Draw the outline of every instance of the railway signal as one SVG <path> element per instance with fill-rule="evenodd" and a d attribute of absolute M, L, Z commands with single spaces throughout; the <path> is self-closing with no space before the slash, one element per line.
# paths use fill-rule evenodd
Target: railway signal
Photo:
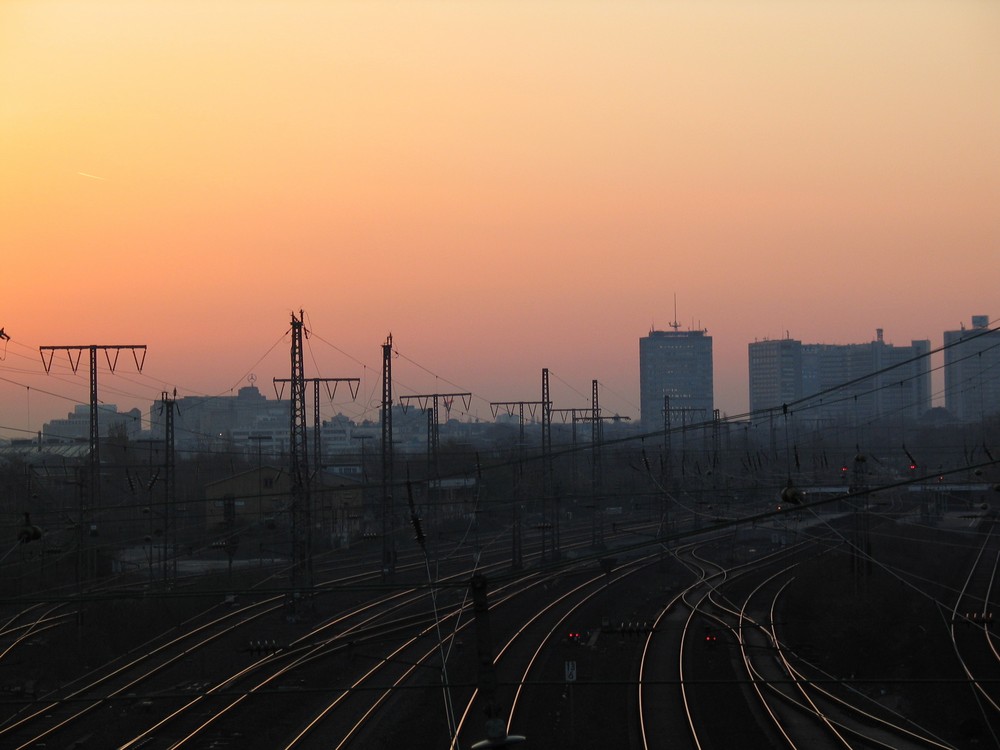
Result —
<path fill-rule="evenodd" d="M 508 735 L 506 731 L 506 722 L 501 715 L 496 699 L 496 689 L 497 683 L 493 658 L 493 647 L 489 616 L 489 607 L 487 593 L 488 585 L 486 577 L 477 573 L 470 582 L 473 600 L 473 609 L 476 629 L 478 668 L 478 688 L 484 703 L 486 739 L 477 742 L 472 745 L 473 750 L 484 750 L 488 748 L 506 748 L 525 742 L 525 737 L 521 735 Z"/>
<path fill-rule="evenodd" d="M 986 627 L 991 627 L 993 620 L 993 613 L 991 612 L 970 612 L 965 614 L 965 622 L 977 625 L 982 625 Z"/>

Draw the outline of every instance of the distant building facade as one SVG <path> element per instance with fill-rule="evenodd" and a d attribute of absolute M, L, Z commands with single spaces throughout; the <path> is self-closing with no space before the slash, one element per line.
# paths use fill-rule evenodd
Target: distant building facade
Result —
<path fill-rule="evenodd" d="M 212 450 L 237 453 L 252 461 L 288 455 L 290 448 L 291 403 L 289 399 L 267 399 L 254 384 L 239 389 L 235 396 L 190 396 L 174 399 L 174 443 L 177 450 L 188 451 Z M 377 451 L 381 436 L 379 422 L 356 424 L 341 413 L 320 423 L 319 444 L 323 462 L 338 454 L 365 452 L 364 440 L 370 440 L 367 450 Z M 415 408 L 407 409 L 398 405 L 393 407 L 394 450 L 403 453 L 424 451 L 427 445 L 428 419 L 425 410 Z M 164 440 L 167 405 L 160 398 L 151 404 L 149 437 L 154 440 Z M 313 462 L 316 442 L 316 433 L 310 398 L 307 427 L 308 461 Z"/>
<path fill-rule="evenodd" d="M 714 417 L 714 393 L 712 337 L 704 330 L 674 331 L 651 330 L 648 336 L 639 339 L 641 421 L 645 430 L 660 428 L 664 425 L 664 408 L 670 408 L 669 420 L 672 425 L 706 422 Z"/>
<path fill-rule="evenodd" d="M 174 400 L 174 431 L 175 447 L 184 450 L 209 449 L 232 449 L 236 440 L 244 443 L 248 454 L 255 455 L 260 447 L 265 454 L 276 454 L 288 450 L 290 418 L 290 402 L 286 400 L 267 400 L 255 385 L 240 388 L 235 396 L 190 396 Z M 153 402 L 150 412 L 150 432 L 153 439 L 163 439 L 165 432 L 165 404 L 161 399 Z"/>
<path fill-rule="evenodd" d="M 885 343 L 882 329 L 878 329 L 875 342 L 847 345 L 807 344 L 788 338 L 782 340 L 753 342 L 748 347 L 750 408 L 755 414 L 789 405 L 810 418 L 821 420 L 867 420 L 893 417 L 918 418 L 931 409 L 930 340 L 913 340 L 909 346 L 896 346 Z"/>
<path fill-rule="evenodd" d="M 1000 329 L 990 329 L 988 315 L 972 316 L 972 327 L 944 332 L 945 406 L 952 416 L 964 422 L 971 422 L 1000 413 Z"/>
<path fill-rule="evenodd" d="M 66 419 L 57 419 L 43 424 L 42 440 L 49 443 L 62 442 L 90 441 L 90 405 L 75 405 L 74 411 L 68 414 Z M 133 439 L 139 435 L 142 427 L 142 415 L 139 409 L 133 409 L 126 412 L 119 412 L 115 404 L 99 404 L 98 409 L 98 428 L 100 438 L 106 438 L 117 432 L 123 432 L 126 437 Z"/>
<path fill-rule="evenodd" d="M 753 342 L 748 345 L 750 411 L 754 412 L 797 401 L 802 398 L 804 385 L 803 372 L 803 344 L 799 341 L 787 338 L 776 340 L 768 340 Z"/>

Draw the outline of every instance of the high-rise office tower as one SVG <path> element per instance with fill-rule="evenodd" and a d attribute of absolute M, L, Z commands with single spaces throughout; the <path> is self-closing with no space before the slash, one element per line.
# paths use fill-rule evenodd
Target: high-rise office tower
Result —
<path fill-rule="evenodd" d="M 803 396 L 803 346 L 800 341 L 787 338 L 752 342 L 748 346 L 750 411 L 754 412 L 798 401 Z"/>
<path fill-rule="evenodd" d="M 885 343 L 882 329 L 878 329 L 875 341 L 862 344 L 833 345 L 829 344 L 807 344 L 791 339 L 761 341 L 748 344 L 750 407 L 753 413 L 789 405 L 805 418 L 854 421 L 897 417 L 918 418 L 931 408 L 929 340 L 913 340 L 909 346 L 896 346 Z"/>
<path fill-rule="evenodd" d="M 1000 413 L 1000 328 L 990 328 L 988 316 L 978 315 L 972 317 L 972 327 L 944 332 L 945 396 L 945 407 L 955 417 L 963 421 L 971 422 Z"/>
<path fill-rule="evenodd" d="M 680 331 L 675 323 L 672 331 L 651 330 L 648 336 L 639 339 L 640 375 L 640 398 L 641 418 L 645 429 L 656 429 L 664 424 L 665 396 L 668 400 L 672 424 L 692 424 L 711 420 L 714 416 L 712 339 L 705 330 Z"/>

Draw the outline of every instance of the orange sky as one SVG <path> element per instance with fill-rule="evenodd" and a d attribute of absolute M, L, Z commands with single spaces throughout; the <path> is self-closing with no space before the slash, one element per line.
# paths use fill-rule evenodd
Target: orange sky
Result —
<path fill-rule="evenodd" d="M 310 329 L 307 376 L 366 378 L 360 404 L 326 409 L 375 418 L 382 341 L 391 330 L 401 357 L 393 366 L 399 393 L 471 390 L 474 415 L 490 417 L 488 401 L 539 399 L 541 367 L 551 369 L 555 407 L 586 407 L 596 377 L 604 410 L 638 417 L 638 338 L 677 316 L 683 326 L 704 326 L 715 339 L 716 405 L 731 416 L 747 409 L 746 345 L 756 338 L 790 336 L 809 342 L 869 342 L 880 326 L 891 344 L 931 339 L 978 314 L 1000 317 L 1000 5 L 992 0 L 796 1 L 791 0 L 364 2 L 113 0 L 5 0 L 0 6 L 0 323 L 13 338 L 0 353 L 0 437 L 19 437 L 87 400 L 87 375 L 46 377 L 37 354 L 39 345 L 146 344 L 149 350 L 141 377 L 128 361 L 102 380 L 101 400 L 145 410 L 165 387 L 180 394 L 228 393 L 254 371 L 260 385 L 288 375 L 289 313 L 304 308 Z"/>

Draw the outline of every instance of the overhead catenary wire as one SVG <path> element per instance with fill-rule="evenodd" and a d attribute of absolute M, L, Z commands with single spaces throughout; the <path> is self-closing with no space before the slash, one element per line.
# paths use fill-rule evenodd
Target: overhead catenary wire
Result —
<path fill-rule="evenodd" d="M 656 431 L 652 432 L 649 432 L 637 435 L 630 434 L 620 439 L 620 443 L 626 443 L 629 441 L 638 439 L 640 440 L 644 437 L 658 434 L 662 434 L 662 431 Z M 220 455 L 226 455 L 227 453 L 231 455 L 239 455 L 239 451 L 228 451 L 216 449 L 208 449 L 212 452 L 216 452 Z M 885 384 L 879 387 L 884 388 L 893 387 L 895 384 L 894 380 L 892 384 Z M 696 428 L 700 425 L 686 425 L 686 429 L 691 429 Z M 192 430 L 182 427 L 182 430 L 187 430 L 189 434 L 197 434 Z M 26 384 L 22 383 L 16 383 L 22 386 L 27 389 L 32 388 Z M 267 351 L 272 351 L 277 344 L 282 339 L 280 339 Z M 562 450 L 565 452 L 569 452 L 573 450 L 573 448 L 563 448 Z M 700 426 L 704 427 L 712 423 L 710 422 L 704 422 Z M 56 394 L 52 392 L 47 392 L 60 397 L 68 398 L 60 395 L 62 394 Z M 423 366 L 417 365 L 428 372 L 432 372 Z M 900 366 L 898 363 L 886 369 L 891 369 L 894 367 Z M 36 391 L 45 393 L 44 389 L 36 389 Z M 852 398 L 857 398 L 857 393 L 849 397 Z M 836 389 L 828 389 L 829 393 Z M 120 378 L 124 378 L 127 376 L 119 375 Z M 807 405 L 802 407 L 804 411 Z M 444 382 L 452 382 L 447 380 Z M 786 445 L 786 453 L 788 452 Z M 868 375 L 870 376 L 865 377 L 872 377 L 872 375 Z M 953 346 L 958 344 L 952 344 Z M 72 398 L 67 400 L 73 400 Z M 803 401 L 807 401 L 804 398 Z M 730 418 L 729 421 L 733 421 Z M 202 437 L 208 437 L 207 435 Z M 968 355 L 971 356 L 976 356 L 974 355 Z M 855 380 L 851 382 L 856 382 Z M 814 398 L 813 396 L 809 398 Z M 81 401 L 77 403 L 82 403 Z M 905 407 L 900 408 L 906 408 Z"/>

